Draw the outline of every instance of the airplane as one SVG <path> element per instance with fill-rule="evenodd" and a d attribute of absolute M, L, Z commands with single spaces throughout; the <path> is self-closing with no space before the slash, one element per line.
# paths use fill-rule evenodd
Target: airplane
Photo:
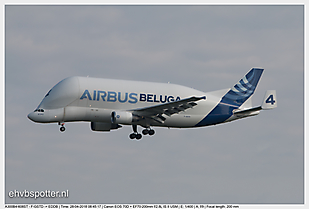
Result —
<path fill-rule="evenodd" d="M 268 110 L 277 107 L 276 90 L 267 90 L 261 106 L 252 107 L 252 103 L 251 98 L 255 91 L 264 69 L 260 68 L 252 68 L 244 77 L 231 88 L 209 92 L 204 92 L 180 85 L 175 84 L 108 79 L 75 76 L 66 78 L 50 89 L 36 109 L 27 115 L 31 121 L 39 123 L 58 123 L 61 132 L 66 131 L 64 126 L 66 122 L 90 122 L 90 127 L 92 131 L 98 131 L 105 132 L 118 129 L 125 125 L 132 125 L 133 131 L 128 138 L 138 140 L 142 138 L 142 134 L 152 136 L 156 132 L 150 127 L 186 128 L 201 127 L 220 124 L 252 116 L 258 115 L 261 110 Z M 137 130 L 138 125 L 144 128 L 141 135 Z"/>

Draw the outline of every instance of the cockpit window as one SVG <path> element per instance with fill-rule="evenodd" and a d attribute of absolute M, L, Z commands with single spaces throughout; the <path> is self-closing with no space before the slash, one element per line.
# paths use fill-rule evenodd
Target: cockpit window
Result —
<path fill-rule="evenodd" d="M 46 97 L 49 95 L 52 89 L 51 88 L 45 96 Z"/>
<path fill-rule="evenodd" d="M 37 109 L 35 110 L 33 111 L 35 112 L 44 112 L 44 109 Z"/>

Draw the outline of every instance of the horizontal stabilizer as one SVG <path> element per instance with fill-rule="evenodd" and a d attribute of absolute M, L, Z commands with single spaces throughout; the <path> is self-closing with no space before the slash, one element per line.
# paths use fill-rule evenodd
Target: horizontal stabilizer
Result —
<path fill-rule="evenodd" d="M 265 110 L 272 109 L 276 107 L 277 107 L 276 91 L 274 90 L 267 90 L 263 102 L 261 106 L 247 109 L 243 110 L 236 110 L 232 113 L 237 117 L 244 117 L 251 116 L 259 114 L 260 110 Z"/>
<path fill-rule="evenodd" d="M 234 116 L 235 114 L 236 116 L 239 115 L 251 115 L 249 114 L 254 113 L 261 110 L 262 109 L 260 105 L 259 107 L 252 108 L 244 110 L 242 110 L 234 112 Z"/>

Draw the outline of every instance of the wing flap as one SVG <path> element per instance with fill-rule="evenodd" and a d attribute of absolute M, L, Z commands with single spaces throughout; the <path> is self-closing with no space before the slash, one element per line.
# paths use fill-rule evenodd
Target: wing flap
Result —
<path fill-rule="evenodd" d="M 163 123 L 166 119 L 165 115 L 168 117 L 172 116 L 173 114 L 177 114 L 184 111 L 197 105 L 195 102 L 199 101 L 203 99 L 206 100 L 206 96 L 198 97 L 193 96 L 188 98 L 186 98 L 178 101 L 168 102 L 170 103 L 161 104 L 153 106 L 131 110 L 135 115 L 152 119 L 156 121 L 156 122 Z"/>

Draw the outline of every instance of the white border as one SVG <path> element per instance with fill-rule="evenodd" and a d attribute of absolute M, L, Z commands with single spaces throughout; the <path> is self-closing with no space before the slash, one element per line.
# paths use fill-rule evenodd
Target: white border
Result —
<path fill-rule="evenodd" d="M 2 63 L 3 69 L 0 75 L 1 85 L 0 89 L 2 94 L 1 101 L 1 112 L 2 124 L 1 129 L 2 137 L 1 150 L 3 151 L 1 163 L 2 172 L 1 173 L 2 177 L 3 187 L 0 193 L 2 205 L 5 205 L 5 167 L 4 169 L 5 163 L 5 108 L 5 60 L 4 56 L 5 52 L 5 5 L 75 5 L 142 5 L 211 5 L 304 5 L 304 176 L 305 174 L 304 183 L 305 184 L 304 191 L 304 204 L 257 204 L 250 205 L 246 204 L 244 205 L 240 204 L 239 208 L 265 207 L 280 208 L 285 208 L 306 207 L 308 202 L 307 193 L 307 183 L 306 179 L 307 163 L 307 158 L 306 151 L 308 147 L 306 142 L 307 136 L 306 132 L 307 126 L 307 114 L 306 107 L 308 103 L 306 94 L 307 92 L 307 87 L 306 83 L 308 76 L 306 72 L 306 58 L 307 44 L 306 39 L 307 29 L 306 25 L 308 16 L 306 15 L 307 11 L 306 7 L 308 3 L 305 1 L 280 1 L 276 0 L 268 1 L 265 0 L 261 1 L 214 1 L 197 1 L 197 0 L 189 2 L 183 1 L 172 1 L 170 0 L 166 1 L 162 0 L 152 1 L 127 1 L 124 0 L 120 1 L 105 1 L 94 0 L 87 2 L 78 0 L 76 1 L 8 1 L 2 2 L 2 19 L 1 23 L 3 32 L 2 33 Z M 21 205 L 27 205 L 26 203 Z M 67 205 L 66 203 L 61 205 Z M 218 203 L 213 205 L 219 205 Z"/>

